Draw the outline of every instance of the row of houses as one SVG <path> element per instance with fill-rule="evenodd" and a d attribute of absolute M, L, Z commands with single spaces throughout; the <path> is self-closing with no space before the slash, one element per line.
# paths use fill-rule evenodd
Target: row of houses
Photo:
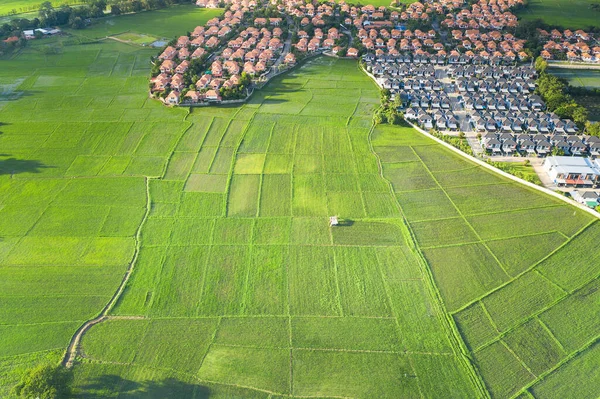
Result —
<path fill-rule="evenodd" d="M 475 116 L 474 111 L 482 111 L 487 110 L 502 115 L 509 113 L 513 115 L 517 112 L 536 111 L 540 111 L 544 109 L 545 105 L 542 99 L 537 95 L 530 95 L 528 91 L 523 91 L 515 93 L 494 90 L 494 92 L 477 92 L 473 93 L 469 92 L 463 93 L 459 99 L 459 103 L 467 112 L 472 119 Z M 508 85 L 506 82 L 501 90 L 505 90 Z"/>
<path fill-rule="evenodd" d="M 489 132 L 482 136 L 481 141 L 482 147 L 492 154 L 498 154 L 511 155 L 518 152 L 524 155 L 530 155 L 545 156 L 554 152 L 559 152 L 566 155 L 578 156 L 589 155 L 593 157 L 600 157 L 600 138 L 593 136 L 561 135 L 561 134 L 546 135 L 542 134 L 525 134 L 493 133 Z"/>
<path fill-rule="evenodd" d="M 600 62 L 600 43 L 590 34 L 582 30 L 578 30 L 574 31 L 568 30 L 561 31 L 555 28 L 549 32 L 542 29 L 538 29 L 538 36 L 544 45 L 541 54 L 543 58 L 549 60 L 557 58 L 565 58 L 570 61 L 579 61 L 591 63 L 596 63 Z"/>
<path fill-rule="evenodd" d="M 530 65 L 515 66 L 514 64 L 510 65 L 496 66 L 479 64 L 475 65 L 449 65 L 447 72 L 448 76 L 455 78 L 464 77 L 473 78 L 471 77 L 486 78 L 493 78 L 498 79 L 500 78 L 515 79 L 519 78 L 524 79 L 533 79 L 537 77 L 537 73 L 534 67 Z"/>
<path fill-rule="evenodd" d="M 430 109 L 426 107 L 422 107 L 420 106 L 412 106 L 406 110 L 404 117 L 408 120 L 412 121 L 420 125 L 426 129 L 433 129 L 434 127 L 440 130 L 456 131 L 460 129 L 460 125 L 459 121 L 451 110 L 445 109 Z"/>

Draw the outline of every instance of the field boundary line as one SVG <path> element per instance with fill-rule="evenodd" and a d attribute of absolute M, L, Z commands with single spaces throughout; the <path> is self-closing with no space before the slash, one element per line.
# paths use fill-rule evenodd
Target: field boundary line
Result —
<path fill-rule="evenodd" d="M 597 219 L 600 219 L 600 214 L 585 206 L 569 199 L 564 196 L 546 188 L 526 181 L 508 173 L 498 169 L 487 163 L 463 152 L 457 148 L 441 140 L 415 125 L 410 122 L 406 122 L 409 124 L 417 131 L 463 157 L 495 173 L 533 189 L 546 194 L 578 208 L 592 215 Z"/>
<path fill-rule="evenodd" d="M 255 218 L 260 218 L 261 209 L 263 184 L 265 175 L 266 160 L 269 148 L 271 144 L 272 137 L 275 129 L 276 123 L 273 124 L 269 132 L 269 136 L 265 150 L 265 156 L 259 177 L 259 182 L 257 196 L 257 204 Z M 237 158 L 237 153 L 236 156 Z"/>
<path fill-rule="evenodd" d="M 539 236 L 550 234 L 557 234 L 565 238 L 565 241 L 570 238 L 557 230 L 550 230 L 548 231 L 511 236 L 500 238 L 494 238 L 482 239 L 479 241 L 470 241 L 461 243 L 447 244 L 420 247 L 424 250 L 440 248 L 459 247 L 457 246 L 471 245 L 481 243 L 488 243 L 492 242 L 523 238 Z M 452 219 L 458 219 L 456 218 L 442 218 L 428 221 L 418 222 L 419 223 L 426 223 L 434 221 L 440 221 Z"/>
<path fill-rule="evenodd" d="M 203 298 L 206 284 L 206 277 L 208 273 L 209 264 L 212 254 L 213 249 L 213 245 L 212 245 L 216 222 L 212 224 L 210 235 L 211 239 L 210 238 L 211 244 L 208 248 L 206 259 L 203 266 L 201 286 L 200 287 L 199 299 L 198 304 L 196 310 L 196 317 L 200 318 L 198 315 L 200 312 Z M 221 316 L 205 316 L 201 318 L 211 318 L 219 317 Z M 185 319 L 182 316 L 181 319 Z"/>
<path fill-rule="evenodd" d="M 540 276 L 541 279 L 546 281 L 551 285 L 555 287 L 568 296 L 570 295 L 570 293 L 562 287 L 553 281 L 549 278 L 542 274 L 539 270 L 535 269 L 533 269 L 532 272 L 535 273 Z"/>
<path fill-rule="evenodd" d="M 254 345 L 232 344 L 215 343 L 213 344 L 216 346 L 236 348 L 259 349 L 293 350 L 311 351 L 330 352 L 359 353 L 386 354 L 408 355 L 431 356 L 455 356 L 454 352 L 433 352 L 421 351 L 399 350 L 388 350 L 366 349 L 356 349 L 334 348 L 324 348 L 300 347 L 264 346 Z"/>
<path fill-rule="evenodd" d="M 372 136 L 375 129 L 375 125 L 372 125 L 367 138 L 370 152 L 376 157 L 380 177 L 387 182 L 390 192 L 394 196 L 396 206 L 400 213 L 401 219 L 408 235 L 405 239 L 408 246 L 417 257 L 424 279 L 427 283 L 426 290 L 432 298 L 434 304 L 441 313 L 439 319 L 449 332 L 448 337 L 451 348 L 457 351 L 457 358 L 466 373 L 472 384 L 473 390 L 478 391 L 482 398 L 489 398 L 490 395 L 481 376 L 474 364 L 469 351 L 464 342 L 451 315 L 446 310 L 438 288 L 435 284 L 431 270 L 420 249 L 413 231 L 399 201 L 397 200 L 392 183 L 384 175 L 382 163 L 380 157 L 374 149 L 372 141 Z M 358 68 L 372 78 L 364 69 Z"/>
<path fill-rule="evenodd" d="M 163 169 L 161 175 L 156 179 L 164 180 L 168 170 L 169 165 L 173 157 L 176 152 L 177 147 L 185 135 L 191 128 L 193 125 L 193 123 L 186 121 L 187 117 L 190 113 L 189 108 L 186 115 L 183 119 L 183 121 L 189 124 L 181 133 L 179 137 L 170 150 L 169 156 L 164 164 Z M 184 184 L 185 187 L 185 181 Z"/>
<path fill-rule="evenodd" d="M 209 165 L 208 166 L 208 170 L 207 174 L 215 174 L 210 172 L 214 164 L 222 142 L 225 136 L 228 129 L 232 122 L 234 117 L 235 117 L 235 113 L 228 121 L 227 124 L 224 129 L 223 132 L 222 136 L 219 138 L 219 142 L 217 143 L 215 152 Z M 211 123 L 211 124 L 207 132 L 207 137 L 208 135 L 209 130 L 210 132 L 210 127 L 212 127 L 213 123 L 216 118 L 214 116 L 211 122 Z"/>
<path fill-rule="evenodd" d="M 207 135 L 214 120 L 212 116 L 210 122 L 207 127 L 204 135 L 200 144 L 198 148 L 195 152 L 194 160 L 190 169 L 186 177 L 184 182 L 184 186 L 182 191 L 179 195 L 178 201 L 181 202 L 183 195 L 186 191 L 185 190 L 185 186 L 191 174 L 193 174 L 193 170 L 196 164 L 199 155 L 202 149 Z M 187 121 L 188 116 L 192 114 L 191 110 L 185 117 L 186 121 Z M 180 139 L 177 144 L 178 145 L 181 140 L 185 134 L 185 132 Z M 176 145 L 175 150 L 178 149 Z M 190 127 L 194 125 L 191 121 L 192 125 Z M 194 152 L 193 150 L 189 152 Z M 215 154 L 216 156 L 216 151 Z M 169 180 L 164 180 L 167 181 Z"/>
<path fill-rule="evenodd" d="M 484 313 L 488 319 L 491 325 L 494 329 L 499 336 L 501 333 L 497 326 L 496 322 L 495 322 L 490 314 L 487 309 L 483 301 L 479 301 L 479 304 L 482 309 Z M 476 348 L 479 349 L 481 348 Z"/>
<path fill-rule="evenodd" d="M 20 358 L 44 353 L 49 352 L 61 350 L 65 347 L 63 346 L 64 347 L 53 348 L 36 351 L 28 352 L 19 354 L 3 356 L 0 356 L 0 361 L 6 361 L 14 359 L 17 360 Z M 14 364 L 14 361 L 10 363 Z"/>
<path fill-rule="evenodd" d="M 336 254 L 332 228 L 330 225 L 328 231 L 332 249 L 329 250 L 332 256 L 334 271 L 334 277 L 336 293 L 336 302 L 338 309 L 339 316 L 344 316 L 344 312 L 341 300 L 341 291 L 339 283 L 338 267 L 336 259 Z M 325 146 L 325 135 L 326 135 L 324 127 L 320 126 L 319 125 L 321 154 L 321 162 L 322 166 L 321 171 L 321 184 L 326 203 L 327 212 L 328 216 L 333 214 L 329 208 L 329 199 L 326 181 L 326 169 L 325 154 L 324 150 Z M 305 106 L 309 104 L 314 97 L 314 93 L 309 89 L 311 92 L 311 98 Z M 363 205 L 363 213 L 364 211 L 364 203 Z"/>
<path fill-rule="evenodd" d="M 483 240 L 477 231 L 467 219 L 464 214 L 443 186 L 438 181 L 429 167 L 425 162 L 414 149 L 412 146 L 409 146 L 415 155 L 420 161 L 433 180 L 439 188 L 444 194 L 450 202 L 464 222 L 481 242 L 481 243 L 498 264 L 508 278 L 510 279 L 511 277 L 506 270 L 505 266 L 502 264 L 495 254 Z"/>
<path fill-rule="evenodd" d="M 560 361 L 554 366 L 540 374 L 535 379 L 524 386 L 510 398 L 517 398 L 521 393 L 526 392 L 532 387 L 538 383 L 542 382 L 546 377 L 558 370 L 567 363 L 574 359 L 578 356 L 582 354 L 595 344 L 600 340 L 600 335 L 596 336 L 582 346 L 581 348 L 573 352 Z"/>
<path fill-rule="evenodd" d="M 248 248 L 248 252 L 246 264 L 246 270 L 244 278 L 244 287 L 240 312 L 245 314 L 248 298 L 248 286 L 250 271 L 253 264 L 255 248 L 254 239 L 255 235 L 256 221 L 254 221 L 251 226 L 251 231 L 249 243 Z M 214 224 L 216 225 L 216 221 Z"/>
<path fill-rule="evenodd" d="M 543 321 L 537 315 L 535 318 L 537 321 L 548 334 L 552 339 L 559 347 L 563 352 L 565 355 L 569 355 L 567 351 L 562 344 L 556 337 L 555 335 Z"/>
<path fill-rule="evenodd" d="M 215 340 L 217 335 L 220 328 L 223 317 L 218 317 L 217 320 L 211 339 L 203 356 L 199 363 L 198 368 L 195 375 L 199 372 L 203 365 L 205 359 L 210 351 L 211 347 L 215 344 Z"/>
<path fill-rule="evenodd" d="M 518 360 L 518 361 L 523 367 L 534 379 L 534 380 L 537 379 L 537 375 L 532 371 L 518 355 L 514 352 L 512 348 L 510 348 L 508 344 L 503 341 L 505 340 L 499 340 L 499 341 L 503 347 L 504 346 L 507 351 L 516 359 Z"/>
<path fill-rule="evenodd" d="M 577 289 L 570 293 L 568 292 L 563 293 L 563 295 L 558 297 L 552 302 L 543 308 L 538 310 L 527 316 L 522 319 L 518 320 L 509 328 L 508 328 L 489 341 L 483 344 L 477 348 L 473 352 L 478 352 L 496 342 L 501 340 L 510 333 L 522 326 L 531 320 L 536 319 L 540 320 L 539 316 L 553 308 L 571 297 L 573 293 L 580 290 L 593 281 L 599 278 L 599 274 L 592 279 L 592 280 L 584 282 L 584 283 L 577 287 Z"/>
<path fill-rule="evenodd" d="M 105 306 L 96 317 L 85 322 L 75 333 L 71 338 L 63 357 L 62 364 L 70 369 L 73 365 L 79 349 L 83 335 L 93 326 L 105 320 L 108 313 L 113 308 L 120 298 L 133 272 L 138 259 L 141 247 L 141 234 L 142 228 L 147 220 L 150 212 L 151 202 L 149 184 L 149 177 L 144 177 L 146 189 L 146 211 L 143 218 L 138 227 L 135 237 L 135 251 L 132 259 L 129 264 L 120 284 L 116 291 Z"/>
<path fill-rule="evenodd" d="M 253 113 L 247 123 L 241 135 L 237 144 L 234 149 L 232 156 L 231 164 L 226 183 L 226 188 L 223 194 L 224 208 L 224 214 L 221 216 L 227 217 L 228 211 L 228 199 L 230 192 L 234 173 L 234 169 L 237 158 L 238 157 L 240 148 L 244 140 L 245 136 L 251 125 L 254 120 L 260 106 L 255 108 Z M 237 109 L 239 110 L 233 115 L 236 116 L 240 109 L 245 108 L 245 105 Z M 260 189 L 257 195 L 260 196 Z M 217 153 L 215 152 L 215 158 Z M 257 207 L 257 213 L 258 211 L 258 205 Z M 208 135 L 208 129 L 207 132 Z"/>
<path fill-rule="evenodd" d="M 591 222 L 586 225 L 576 233 L 570 238 L 560 245 L 553 250 L 544 257 L 536 262 L 531 266 L 525 270 L 511 278 L 511 279 L 503 283 L 479 297 L 478 297 L 456 309 L 451 312 L 451 314 L 456 314 L 470 306 L 475 303 L 482 300 L 488 296 L 510 284 L 512 282 L 516 280 L 525 274 L 531 271 L 543 262 L 552 256 L 560 250 L 567 245 L 576 237 L 583 233 L 587 228 L 596 223 L 596 220 L 592 220 Z M 566 291 L 564 288 L 560 287 L 563 291 L 567 292 L 569 295 L 575 291 L 582 287 L 580 286 L 575 289 L 571 291 Z M 589 282 L 596 278 L 595 277 L 588 281 Z M 539 274 L 544 274 L 542 273 L 536 270 Z"/>

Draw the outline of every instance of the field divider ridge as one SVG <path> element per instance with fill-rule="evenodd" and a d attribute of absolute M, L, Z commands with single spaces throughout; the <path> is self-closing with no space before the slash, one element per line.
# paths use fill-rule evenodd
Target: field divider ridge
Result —
<path fill-rule="evenodd" d="M 504 282 L 495 288 L 476 298 L 468 302 L 455 310 L 450 313 L 452 314 L 456 314 L 470 306 L 475 303 L 483 299 L 506 286 L 528 272 L 529 272 L 556 253 L 561 249 L 570 243 L 573 239 L 579 235 L 584 231 L 590 226 L 596 222 L 596 220 L 592 220 L 591 222 L 586 225 L 571 237 L 544 257 L 536 262 L 531 266 L 525 270 L 515 276 L 509 280 Z M 581 287 L 577 287 L 577 288 L 570 292 L 571 293 L 575 291 Z M 566 291 L 563 287 L 559 287 L 564 291 Z M 538 271 L 538 273 L 542 273 Z"/>
<path fill-rule="evenodd" d="M 457 148 L 432 135 L 419 127 L 410 122 L 407 121 L 415 130 L 440 144 L 463 157 L 495 173 L 528 187 L 546 194 L 562 201 L 578 208 L 594 216 L 595 218 L 600 219 L 600 214 L 582 204 L 580 204 L 574 201 L 570 200 L 564 196 L 544 187 L 526 181 L 513 175 L 498 169 L 483 161 L 465 153 Z"/>
<path fill-rule="evenodd" d="M 395 194 L 391 181 L 385 178 L 381 159 L 373 147 L 372 136 L 375 129 L 375 125 L 372 125 L 368 135 L 368 141 L 369 149 L 376 158 L 380 177 L 388 183 L 389 191 L 394 197 L 396 206 L 400 213 L 403 223 L 408 235 L 405 239 L 416 255 L 426 282 L 427 291 L 431 296 L 434 304 L 443 316 L 439 318 L 449 331 L 448 337 L 452 348 L 457 352 L 459 361 L 463 366 L 469 377 L 473 386 L 479 393 L 481 398 L 490 398 L 490 395 L 480 374 L 474 365 L 472 357 L 461 336 L 452 317 L 446 310 L 439 290 L 435 284 L 432 272 L 417 243 L 415 234 L 410 225 L 402 207 Z M 372 78 L 372 76 L 362 68 L 358 68 Z"/>
<path fill-rule="evenodd" d="M 133 257 L 129 264 L 120 284 L 116 291 L 105 306 L 96 317 L 85 322 L 75 333 L 72 337 L 62 359 L 62 364 L 69 369 L 73 366 L 83 336 L 92 326 L 105 320 L 108 314 L 113 308 L 120 298 L 132 274 L 140 252 L 141 246 L 141 230 L 148 218 L 151 206 L 151 201 L 148 177 L 144 177 L 146 192 L 146 210 L 143 218 L 139 225 L 135 235 L 135 249 Z"/>

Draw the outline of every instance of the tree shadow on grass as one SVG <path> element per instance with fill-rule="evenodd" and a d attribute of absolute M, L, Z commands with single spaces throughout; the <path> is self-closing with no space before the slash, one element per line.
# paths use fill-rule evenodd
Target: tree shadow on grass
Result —
<path fill-rule="evenodd" d="M 117 393 L 120 399 L 181 399 L 191 398 L 200 399 L 207 399 L 210 395 L 210 391 L 208 387 L 200 385 L 187 383 L 173 378 L 169 378 L 157 381 L 143 381 L 139 382 L 125 379 L 117 375 L 102 375 L 93 380 L 91 383 L 78 387 L 74 396 L 75 398 L 98 399 L 105 398 L 111 394 Z"/>
<path fill-rule="evenodd" d="M 28 90 L 14 90 L 16 91 L 4 92 L 0 92 L 0 101 L 15 101 L 25 97 L 30 97 L 35 95 L 39 95 L 40 91 Z M 0 122 L 0 126 L 2 125 Z"/>
<path fill-rule="evenodd" d="M 52 168 L 52 167 L 46 165 L 40 161 L 34 160 L 18 159 L 13 157 L 7 158 L 11 155 L 7 154 L 0 154 L 0 175 L 11 175 L 22 173 L 41 173 L 43 169 Z"/>

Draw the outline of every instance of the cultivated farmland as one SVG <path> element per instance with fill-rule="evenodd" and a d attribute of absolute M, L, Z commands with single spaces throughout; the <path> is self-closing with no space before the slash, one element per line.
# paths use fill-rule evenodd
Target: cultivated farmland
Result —
<path fill-rule="evenodd" d="M 466 343 L 474 355 L 476 365 L 493 397 L 507 397 L 518 394 L 524 388 L 544 398 L 548 392 L 535 387 L 547 386 L 545 375 L 554 382 L 562 372 L 561 364 L 566 363 L 565 370 L 574 370 L 567 367 L 570 358 L 589 357 L 587 348 L 598 339 L 596 320 L 589 317 L 587 304 L 595 300 L 584 296 L 593 291 L 598 281 L 597 251 L 587 244 L 599 239 L 600 224 L 587 214 L 499 177 L 463 160 L 432 142 L 425 142 L 409 129 L 401 137 L 397 129 L 377 127 L 372 137 L 376 152 L 381 144 L 384 154 L 393 153 L 411 154 L 404 159 L 392 159 L 390 163 L 383 162 L 384 175 L 394 186 L 399 201 L 428 263 L 447 309 L 453 316 Z M 576 317 L 569 309 L 577 303 L 583 305 Z M 564 314 L 570 314 L 571 323 L 566 322 Z M 417 206 L 433 202 L 435 207 Z M 416 176 L 417 186 L 409 176 Z M 410 173 L 396 173 L 400 169 Z"/>
<path fill-rule="evenodd" d="M 600 71 L 596 70 L 585 70 L 557 68 L 550 68 L 549 72 L 568 81 L 569 85 L 576 87 L 584 87 L 592 89 L 596 88 L 600 88 Z"/>
<path fill-rule="evenodd" d="M 302 397 L 508 397 L 526 391 L 537 397 L 564 397 L 566 392 L 596 395 L 598 386 L 572 382 L 588 380 L 598 360 L 598 252 L 593 249 L 600 236 L 600 225 L 584 212 L 497 176 L 469 162 L 409 128 L 381 126 L 371 130 L 371 115 L 378 102 L 377 88 L 359 71 L 355 62 L 318 58 L 277 79 L 240 107 L 169 109 L 145 98 L 149 51 L 115 42 L 64 47 L 62 54 L 46 56 L 30 47 L 0 68 L 0 81 L 19 81 L 18 99 L 1 103 L 0 170 L 0 396 L 5 396 L 24 368 L 47 359 L 58 360 L 79 325 L 100 313 L 117 288 L 130 263 L 134 272 L 107 320 L 92 327 L 83 337 L 75 368 L 75 392 L 81 397 L 232 397 L 255 398 Z M 328 224 L 329 216 L 338 215 L 342 225 L 332 228 Z"/>
<path fill-rule="evenodd" d="M 547 24 L 556 25 L 571 29 L 584 29 L 598 25 L 599 12 L 590 5 L 598 3 L 593 0 L 576 0 L 572 1 L 562 0 L 533 0 L 529 2 L 528 7 L 516 13 L 520 19 L 527 20 L 543 19 Z"/>

